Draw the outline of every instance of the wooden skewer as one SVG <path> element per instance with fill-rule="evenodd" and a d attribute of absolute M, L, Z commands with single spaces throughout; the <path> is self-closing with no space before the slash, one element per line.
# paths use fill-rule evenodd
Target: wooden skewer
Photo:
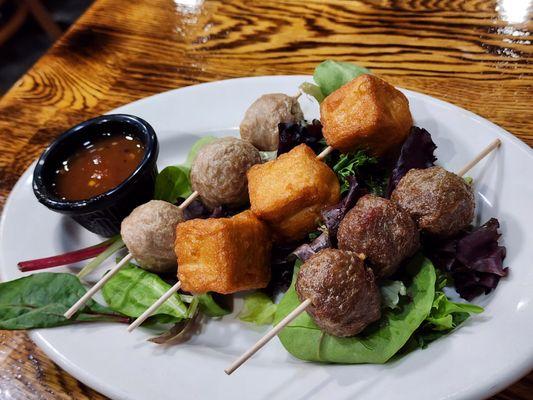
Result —
<path fill-rule="evenodd" d="M 65 318 L 70 319 L 87 301 L 93 297 L 100 288 L 130 261 L 134 257 L 129 253 L 106 274 L 73 305 L 67 311 L 64 315 Z M 200 194 L 195 190 L 186 200 L 177 207 L 182 210 L 192 203 Z M 138 325 L 132 326 L 140 319 L 138 319 L 128 328 L 129 332 L 142 323 L 150 315 L 148 315 L 137 324 Z M 178 285 L 175 291 L 179 289 Z M 174 287 L 180 283 L 179 281 Z"/>
<path fill-rule="evenodd" d="M 236 360 L 227 368 L 224 370 L 226 374 L 230 375 L 231 374 L 259 350 L 275 336 L 287 325 L 291 322 L 307 308 L 311 303 L 311 299 L 307 299 L 303 302 L 274 327 L 253 346 Z"/>
<path fill-rule="evenodd" d="M 320 160 L 324 159 L 325 157 L 331 153 L 334 149 L 332 146 L 329 146 L 325 148 L 316 158 Z"/>
<path fill-rule="evenodd" d="M 146 310 L 131 324 L 128 327 L 126 331 L 131 332 L 139 326 L 149 317 L 167 300 L 175 293 L 178 291 L 181 286 L 181 282 L 179 281 L 173 286 L 162 296 Z"/>
<path fill-rule="evenodd" d="M 462 177 L 464 175 L 471 169 L 491 152 L 495 149 L 499 147 L 501 144 L 501 139 L 497 139 L 492 142 L 485 148 L 473 159 L 457 172 L 457 175 Z"/>
<path fill-rule="evenodd" d="M 199 195 L 200 194 L 196 191 L 192 192 L 178 207 L 179 208 L 182 210 L 188 207 Z"/>
<path fill-rule="evenodd" d="M 65 312 L 64 317 L 70 319 L 87 301 L 91 299 L 98 290 L 112 277 L 125 265 L 130 261 L 133 256 L 130 254 L 128 254 L 118 263 L 103 277 L 90 289 L 73 305 Z"/>
<path fill-rule="evenodd" d="M 232 373 L 250 358 L 285 327 L 303 312 L 311 303 L 310 299 L 307 299 L 303 302 L 274 327 L 253 346 L 242 355 L 225 370 L 226 374 L 230 375 Z M 484 149 L 473 159 L 462 168 L 456 175 L 462 176 L 492 151 L 500 146 L 501 142 L 498 138 Z M 333 150 L 329 145 L 325 150 L 320 153 L 317 158 L 323 158 Z M 363 260 L 365 259 L 365 255 L 361 254 L 358 256 Z"/>

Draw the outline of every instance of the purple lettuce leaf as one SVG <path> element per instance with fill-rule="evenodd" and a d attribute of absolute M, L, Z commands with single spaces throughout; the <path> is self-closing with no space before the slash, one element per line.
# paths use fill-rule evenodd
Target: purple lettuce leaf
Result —
<path fill-rule="evenodd" d="M 201 218 L 206 218 L 210 213 L 206 206 L 198 199 L 193 200 L 183 211 L 184 220 L 187 220 Z"/>
<path fill-rule="evenodd" d="M 502 261 L 505 257 L 506 253 L 505 247 L 498 245 L 498 239 L 502 236 L 498 233 L 499 223 L 497 219 L 492 218 L 485 224 L 469 234 L 460 239 L 457 243 L 457 258 L 462 264 L 467 266 L 473 270 L 480 272 L 494 274 L 501 277 L 507 274 L 502 265 Z"/>
<path fill-rule="evenodd" d="M 282 123 L 278 124 L 279 134 L 279 145 L 277 154 L 278 156 L 289 151 L 298 145 L 303 143 L 309 146 L 318 154 L 324 147 L 322 130 L 322 126 L 319 120 L 313 120 L 311 124 L 305 122 L 295 123 Z"/>
<path fill-rule="evenodd" d="M 301 260 L 305 262 L 308 258 L 317 253 L 321 250 L 326 248 L 330 248 L 332 245 L 329 237 L 329 233 L 327 232 L 323 232 L 310 243 L 305 243 L 296 248 L 292 253 Z"/>
<path fill-rule="evenodd" d="M 499 223 L 497 219 L 492 218 L 482 226 L 462 233 L 453 238 L 439 241 L 426 241 L 424 247 L 428 255 L 437 267 L 448 272 L 452 275 L 457 292 L 466 300 L 470 300 L 484 293 L 488 294 L 496 287 L 500 279 L 508 274 L 508 268 L 503 267 L 503 261 L 506 255 L 506 248 L 497 244 L 501 235 L 498 231 Z"/>
<path fill-rule="evenodd" d="M 425 129 L 413 126 L 408 137 L 402 146 L 399 157 L 390 177 L 387 192 L 387 197 L 389 197 L 401 179 L 409 170 L 414 168 L 421 169 L 427 168 L 433 166 L 436 159 L 434 152 L 437 147 L 433 141 L 429 132 Z"/>
<path fill-rule="evenodd" d="M 230 210 L 222 206 L 219 206 L 211 210 L 206 207 L 201 200 L 195 199 L 190 205 L 183 210 L 184 220 L 196 219 L 219 218 L 229 217 L 236 214 L 242 210 Z"/>
<path fill-rule="evenodd" d="M 269 295 L 273 296 L 278 293 L 287 291 L 292 281 L 293 271 L 296 258 L 292 253 L 297 245 L 298 244 L 274 244 L 272 249 L 271 266 L 271 279 L 268 286 L 263 291 Z"/>
<path fill-rule="evenodd" d="M 347 213 L 357 202 L 363 195 L 367 194 L 367 190 L 360 185 L 354 175 L 349 177 L 348 176 L 349 186 L 348 191 L 345 197 L 338 203 L 323 210 L 321 215 L 329 234 L 329 239 L 332 244 L 336 245 L 336 241 L 337 231 L 341 221 Z"/>

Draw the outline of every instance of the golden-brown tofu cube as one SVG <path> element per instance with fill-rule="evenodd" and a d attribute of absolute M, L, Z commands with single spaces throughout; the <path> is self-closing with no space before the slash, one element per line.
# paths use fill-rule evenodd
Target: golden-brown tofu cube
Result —
<path fill-rule="evenodd" d="M 301 144 L 278 158 L 269 162 L 252 166 L 247 172 L 249 193 L 251 209 L 259 218 L 267 222 L 276 235 L 276 240 L 281 242 L 298 240 L 303 238 L 317 226 L 322 209 L 339 201 L 340 193 L 340 186 L 337 178 L 333 171 L 323 162 L 317 159 L 315 153 L 308 146 Z"/>
<path fill-rule="evenodd" d="M 270 262 L 272 242 L 267 226 L 254 215 L 251 211 L 247 210 L 230 218 L 195 219 L 179 223 L 176 228 L 175 250 L 178 262 L 178 277 L 182 284 L 181 289 L 198 294 L 210 291 L 225 294 L 252 289 L 257 289 L 266 287 L 270 279 Z"/>
<path fill-rule="evenodd" d="M 366 149 L 374 155 L 381 156 L 394 151 L 405 141 L 413 124 L 408 102 L 404 94 L 385 81 L 373 75 L 364 74 L 331 93 L 321 104 L 320 110 L 324 137 L 329 145 L 343 152 L 353 151 L 359 149 Z"/>

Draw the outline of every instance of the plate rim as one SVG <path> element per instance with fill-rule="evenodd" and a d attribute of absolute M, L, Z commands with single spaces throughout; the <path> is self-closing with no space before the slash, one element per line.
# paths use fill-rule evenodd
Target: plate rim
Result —
<path fill-rule="evenodd" d="M 78 368 L 76 364 L 55 349 L 51 343 L 41 334 L 42 330 L 27 331 L 28 335 L 49 358 L 72 376 L 101 393 L 112 398 L 127 399 L 128 395 L 122 392 L 111 384 L 100 380 L 82 368 Z M 475 121 L 492 127 L 497 135 L 511 141 L 533 161 L 533 149 L 527 144 L 514 135 L 487 119 L 454 104 L 420 92 L 403 88 L 399 88 L 405 93 L 421 97 L 426 101 L 450 109 L 456 113 L 460 113 Z M 237 81 L 250 81 L 266 79 L 281 79 L 285 78 L 298 79 L 312 79 L 311 75 L 263 75 L 219 80 L 181 87 L 154 94 L 117 107 L 104 114 L 120 112 L 123 107 L 138 106 L 144 102 L 148 102 L 159 96 L 171 96 L 173 92 L 180 91 L 185 92 L 194 90 L 200 87 L 230 84 Z M 525 363 L 516 366 L 504 376 L 500 376 L 498 383 L 494 385 L 479 386 L 474 392 L 470 391 L 468 395 L 481 396 L 489 396 L 498 392 L 515 382 L 528 373 L 533 367 L 533 359 L 529 363 Z M 10 191 L 6 199 L 0 220 L 0 242 L 3 238 L 4 233 L 4 222 L 12 201 L 12 194 L 19 185 L 24 185 L 21 178 L 34 166 L 35 160 L 26 168 Z M 453 398 L 462 398 L 460 394 L 456 393 L 449 396 Z M 533 345 L 530 353 L 533 357 Z"/>

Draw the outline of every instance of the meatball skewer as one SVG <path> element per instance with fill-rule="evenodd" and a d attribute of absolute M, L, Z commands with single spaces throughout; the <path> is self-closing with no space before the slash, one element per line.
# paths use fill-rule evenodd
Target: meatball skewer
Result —
<path fill-rule="evenodd" d="M 169 203 L 158 201 L 152 201 L 138 207 L 123 221 L 121 228 L 123 238 L 129 253 L 122 259 L 64 314 L 65 318 L 70 318 L 110 279 L 134 257 L 140 262 L 141 266 L 159 272 L 163 272 L 177 265 L 173 249 L 176 225 L 183 220 L 183 211 L 199 196 L 212 208 L 221 205 L 238 206 L 246 203 L 247 189 L 246 171 L 253 165 L 261 161 L 258 150 L 249 143 L 239 139 L 229 137 L 216 140 L 201 148 L 193 162 L 191 170 L 191 179 L 194 192 L 177 207 Z M 180 288 L 179 280 L 173 287 L 169 297 Z M 218 192 L 218 186 L 222 184 L 225 190 Z M 220 182 L 221 175 L 227 183 Z"/>
<path fill-rule="evenodd" d="M 303 298 L 302 294 L 308 294 L 307 290 L 313 290 L 313 286 L 309 286 L 304 290 L 299 290 L 298 294 L 301 304 L 284 318 L 274 327 L 268 332 L 248 350 L 230 365 L 225 371 L 229 376 L 232 373 L 250 358 L 275 336 L 286 326 L 299 316 L 302 312 L 306 311 L 312 304 L 312 297 Z M 498 138 L 485 148 L 474 158 L 458 171 L 460 174 L 464 175 L 491 152 L 500 146 L 501 142 Z M 311 257 L 308 261 L 311 260 L 319 254 Z M 300 279 L 300 275 L 301 269 L 298 275 L 297 279 Z M 321 326 L 325 331 L 324 323 Z M 335 290 L 333 285 L 330 290 Z M 313 311 L 310 311 L 311 316 L 313 316 Z M 317 317 L 316 311 L 315 314 L 315 318 Z M 315 319 L 316 323 L 320 322 Z"/>
<path fill-rule="evenodd" d="M 374 75 L 364 74 L 336 90 L 324 99 L 320 106 L 324 137 L 328 145 L 319 156 L 321 160 L 335 149 L 345 152 L 367 148 L 372 149 L 375 156 L 382 156 L 389 153 L 399 146 L 407 137 L 412 124 L 412 118 L 406 96 L 390 84 Z M 240 126 L 241 137 L 249 141 L 261 150 L 273 151 L 278 149 L 278 123 L 294 123 L 304 119 L 302 111 L 296 100 L 297 96 L 292 97 L 275 93 L 261 96 L 249 107 Z"/>

